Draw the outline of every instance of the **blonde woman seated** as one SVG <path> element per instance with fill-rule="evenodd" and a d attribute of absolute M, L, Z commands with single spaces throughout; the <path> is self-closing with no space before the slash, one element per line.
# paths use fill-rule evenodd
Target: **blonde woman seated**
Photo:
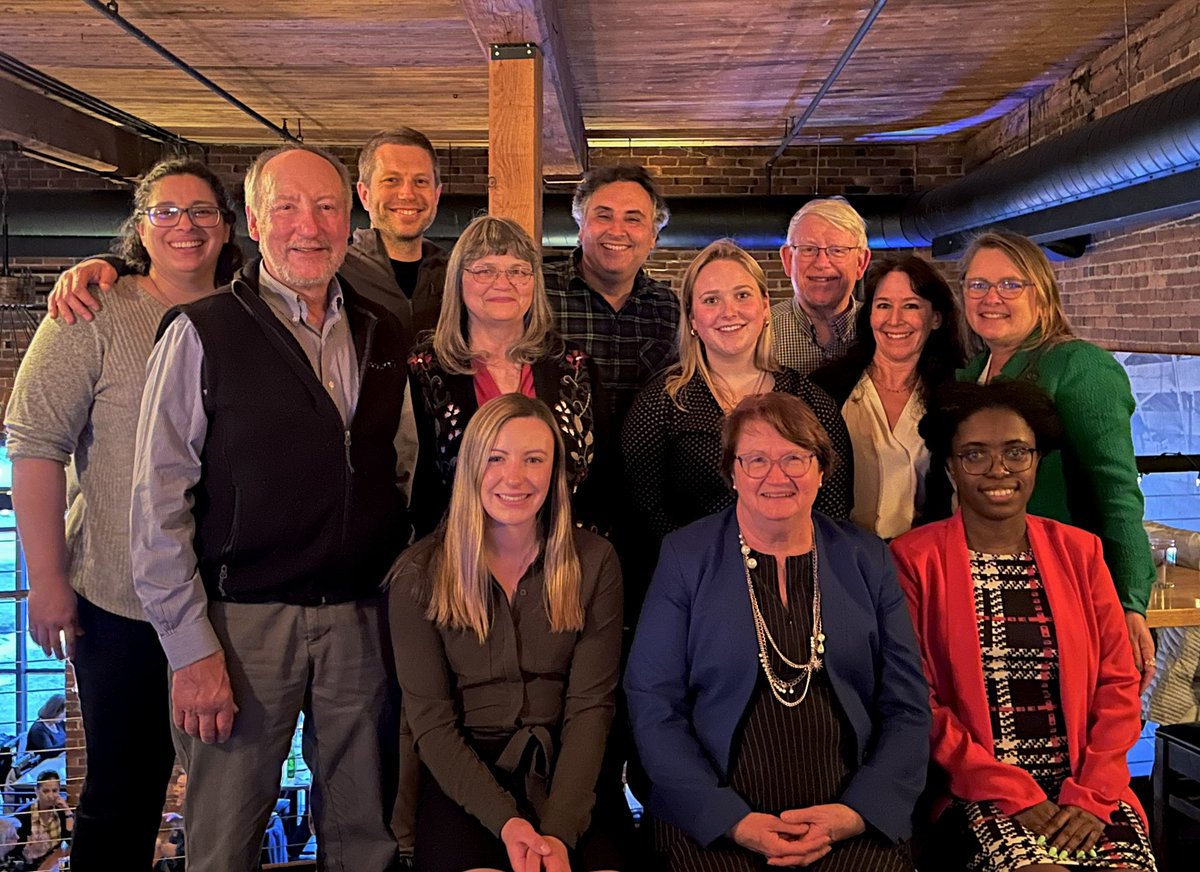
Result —
<path fill-rule="evenodd" d="M 391 634 L 408 723 L 421 767 L 415 826 L 415 868 L 420 872 L 459 872 L 468 869 L 559 872 L 622 869 L 621 856 L 607 822 L 621 816 L 619 791 L 597 797 L 597 781 L 614 709 L 622 623 L 621 577 L 614 551 L 605 539 L 572 526 L 562 438 L 547 405 L 520 394 L 507 394 L 482 405 L 465 429 L 447 517 L 441 528 L 403 553 L 393 571 L 390 596 Z"/>
<path fill-rule="evenodd" d="M 643 579 L 627 578 L 627 584 L 641 588 L 648 582 L 664 535 L 734 504 L 735 498 L 720 470 L 722 424 L 727 414 L 746 396 L 778 391 L 798 397 L 810 407 L 831 440 L 837 459 L 813 506 L 828 517 L 847 518 L 851 509 L 853 485 L 851 441 L 834 399 L 807 378 L 777 363 L 774 354 L 769 300 L 764 272 L 754 258 L 730 240 L 718 240 L 699 253 L 686 270 L 680 291 L 682 312 L 678 337 L 680 362 L 647 383 L 636 399 L 623 427 L 622 448 L 626 486 L 632 501 L 627 539 L 633 559 L 625 564 L 645 567 Z"/>

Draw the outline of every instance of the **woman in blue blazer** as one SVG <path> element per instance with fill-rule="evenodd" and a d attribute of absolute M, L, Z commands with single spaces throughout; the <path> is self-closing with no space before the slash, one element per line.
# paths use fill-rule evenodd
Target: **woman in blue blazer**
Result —
<path fill-rule="evenodd" d="M 924 785 L 931 720 L 927 690 L 906 605 L 884 543 L 850 524 L 812 512 L 812 502 L 835 457 L 829 439 L 806 404 L 791 395 L 775 393 L 745 398 L 731 413 L 724 426 L 722 471 L 739 496 L 736 505 L 667 536 L 637 629 L 625 682 L 634 738 L 651 785 L 646 806 L 655 819 L 656 840 L 672 872 L 717 872 L 767 869 L 767 861 L 823 870 L 912 870 L 907 844 L 913 807 Z"/>

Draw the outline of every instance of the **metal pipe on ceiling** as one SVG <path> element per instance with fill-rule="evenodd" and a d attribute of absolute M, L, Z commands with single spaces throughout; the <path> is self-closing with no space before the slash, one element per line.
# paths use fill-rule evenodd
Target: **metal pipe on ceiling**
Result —
<path fill-rule="evenodd" d="M 139 41 L 208 89 L 283 139 L 297 143 L 301 141 L 284 128 L 279 127 L 248 105 L 205 76 L 119 14 L 119 8 L 116 0 L 110 0 L 106 3 L 99 0 L 82 0 L 85 4 L 103 15 Z"/>
<path fill-rule="evenodd" d="M 841 73 L 885 6 L 887 0 L 877 0 L 874 4 L 835 64 L 802 114 L 794 123 L 766 165 L 769 168 L 773 166 L 799 134 Z"/>
<path fill-rule="evenodd" d="M 1184 209 L 1200 200 L 1193 178 L 1200 169 L 1200 78 L 1183 84 L 1045 142 L 1033 146 L 1012 157 L 984 165 L 958 180 L 913 197 L 900 212 L 888 218 L 882 233 L 887 245 L 899 247 L 931 245 L 937 239 L 1005 222 L 1018 222 L 1035 215 L 1093 212 L 1099 201 L 1138 191 L 1157 191 L 1155 197 L 1142 204 L 1144 212 Z"/>

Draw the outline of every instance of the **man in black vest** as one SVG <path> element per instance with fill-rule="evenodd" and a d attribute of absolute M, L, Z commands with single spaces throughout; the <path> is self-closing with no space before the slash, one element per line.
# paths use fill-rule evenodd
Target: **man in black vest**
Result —
<path fill-rule="evenodd" d="M 281 772 L 300 711 L 305 715 L 305 756 L 314 777 L 313 809 L 322 869 L 374 872 L 393 868 L 397 853 L 385 816 L 383 734 L 391 720 L 383 650 L 382 588 L 385 573 L 409 533 L 403 500 L 395 484 L 394 442 L 405 389 L 406 334 L 396 317 L 334 277 L 345 256 L 351 195 L 347 170 L 331 155 L 309 146 L 287 146 L 260 154 L 246 177 L 247 218 L 262 257 L 239 272 L 228 290 L 167 317 L 148 365 L 135 455 L 131 531 L 135 585 L 172 667 L 172 716 L 189 783 L 184 808 L 189 871 L 239 872 L 256 868 L 265 823 L 278 798 Z"/>

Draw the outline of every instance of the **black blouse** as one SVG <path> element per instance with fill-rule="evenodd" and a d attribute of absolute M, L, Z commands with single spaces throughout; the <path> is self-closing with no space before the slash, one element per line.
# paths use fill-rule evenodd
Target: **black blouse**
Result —
<path fill-rule="evenodd" d="M 627 621 L 640 612 L 640 601 L 657 561 L 659 548 L 666 534 L 734 504 L 735 496 L 720 475 L 720 434 L 725 415 L 703 379 L 696 375 L 678 394 L 682 409 L 665 392 L 668 371 L 653 378 L 637 396 L 625 422 L 621 442 L 628 507 L 627 522 L 620 527 L 627 596 Z M 775 374 L 774 390 L 797 396 L 810 407 L 830 437 L 839 460 L 832 474 L 826 477 L 814 504 L 815 510 L 834 518 L 848 519 L 853 499 L 853 463 L 850 437 L 837 405 L 827 393 L 794 370 L 785 367 Z"/>

